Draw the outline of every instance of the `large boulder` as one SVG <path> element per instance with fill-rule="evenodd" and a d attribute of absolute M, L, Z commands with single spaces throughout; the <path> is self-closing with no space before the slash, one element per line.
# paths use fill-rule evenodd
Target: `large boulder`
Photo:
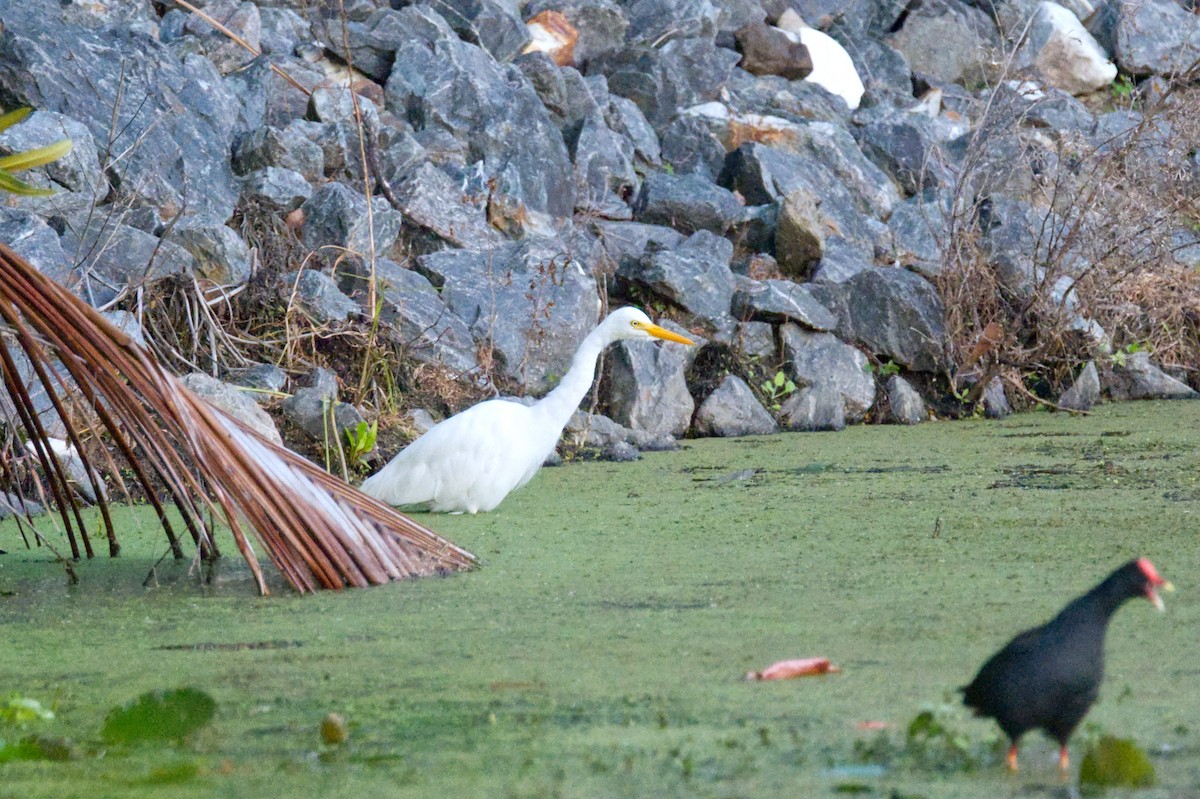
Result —
<path fill-rule="evenodd" d="M 813 285 L 813 296 L 839 316 L 838 335 L 847 340 L 855 341 L 873 353 L 914 371 L 939 372 L 946 364 L 945 346 L 944 307 L 935 287 L 919 275 L 897 268 L 871 268 L 858 273 L 843 283 Z"/>
<path fill-rule="evenodd" d="M 762 405 L 749 386 L 740 378 L 735 375 L 726 375 L 715 390 L 703 401 L 696 412 L 695 429 L 701 435 L 728 437 L 771 434 L 778 431 L 778 427 L 771 415 Z"/>
<path fill-rule="evenodd" d="M 566 373 L 578 344 L 597 322 L 600 306 L 595 279 L 574 256 L 570 247 L 555 239 L 528 239 L 483 251 L 444 251 L 417 257 L 416 269 L 438 286 L 447 308 L 467 324 L 477 345 L 492 356 L 497 373 L 525 387 L 531 393 L 540 394 L 552 387 L 554 377 Z"/>
<path fill-rule="evenodd" d="M 1174 0 L 1139 0 L 1114 4 L 1117 10 L 1114 55 L 1122 70 L 1137 77 L 1156 74 L 1169 76 L 1187 71 L 1200 57 L 1200 17 L 1186 10 Z"/>
<path fill-rule="evenodd" d="M 689 428 L 695 404 L 688 390 L 685 375 L 687 354 L 685 345 L 639 341 L 621 341 L 613 348 L 609 357 L 609 395 L 607 399 L 610 417 L 622 425 L 657 436 L 681 436 Z"/>
<path fill-rule="evenodd" d="M 1117 68 L 1075 14 L 1058 3 L 1042 1 L 1031 21 L 1028 35 L 1018 54 L 1016 64 L 1021 67 L 1032 67 L 1050 85 L 1074 94 L 1084 94 L 1106 86 L 1116 78 Z"/>
<path fill-rule="evenodd" d="M 106 165 L 115 182 L 111 202 L 154 208 L 164 220 L 180 214 L 220 225 L 232 215 L 237 190 L 228 158 L 238 107 L 211 61 L 199 55 L 180 56 L 147 34 L 130 28 L 87 27 L 70 21 L 69 7 L 44 2 L 4 4 L 0 9 L 0 92 L 8 107 L 23 105 L 55 111 L 83 123 L 96 141 L 103 141 L 115 156 Z M 70 57 L 64 55 L 69 43 Z"/>
<path fill-rule="evenodd" d="M 733 321 L 730 315 L 730 307 L 735 288 L 734 276 L 730 266 L 734 246 L 730 242 L 707 231 L 700 230 L 673 249 L 652 251 L 643 256 L 636 265 L 621 266 L 617 275 L 635 285 L 645 287 L 685 309 L 715 330 L 731 329 Z"/>
<path fill-rule="evenodd" d="M 388 110 L 406 119 L 417 129 L 440 129 L 465 143 L 486 177 L 495 181 L 496 190 L 519 200 L 530 211 L 557 217 L 569 217 L 575 207 L 573 173 L 564 140 L 529 81 L 517 68 L 501 66 L 486 50 L 461 40 L 440 15 L 429 6 L 410 6 L 397 12 L 407 32 L 397 49 L 385 92 Z"/>
<path fill-rule="evenodd" d="M 874 404 L 876 390 L 875 380 L 867 370 L 868 360 L 863 353 L 829 333 L 807 331 L 789 322 L 780 329 L 788 371 L 797 385 L 830 387 L 836 389 L 843 402 L 843 416 L 846 421 L 859 421 Z"/>

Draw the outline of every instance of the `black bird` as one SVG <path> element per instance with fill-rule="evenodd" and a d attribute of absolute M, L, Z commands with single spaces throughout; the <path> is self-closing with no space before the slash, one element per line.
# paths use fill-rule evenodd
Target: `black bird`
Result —
<path fill-rule="evenodd" d="M 994 718 L 1011 742 L 1006 761 L 1010 771 L 1017 771 L 1018 740 L 1030 729 L 1040 728 L 1060 744 L 1059 767 L 1064 773 L 1070 769 L 1067 741 L 1096 698 L 1103 675 L 1104 639 L 1111 616 L 1126 600 L 1145 595 L 1160 612 L 1164 605 L 1156 589 L 1173 590 L 1147 558 L 1138 558 L 1123 565 L 1089 591 L 1068 604 L 1056 617 L 1041 626 L 1020 633 L 984 663 L 971 683 L 961 689 L 965 705 L 974 709 L 975 715 Z"/>

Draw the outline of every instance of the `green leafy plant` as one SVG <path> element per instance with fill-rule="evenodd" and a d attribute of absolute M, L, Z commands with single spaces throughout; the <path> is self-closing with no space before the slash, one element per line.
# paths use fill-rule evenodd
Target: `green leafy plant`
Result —
<path fill-rule="evenodd" d="M 796 391 L 797 387 L 793 381 L 787 378 L 786 374 L 781 370 L 776 372 L 774 377 L 763 382 L 760 387 L 770 404 L 772 410 L 779 410 L 783 399 Z"/>
<path fill-rule="evenodd" d="M 1139 342 L 1131 342 L 1119 350 L 1113 352 L 1110 357 L 1112 363 L 1119 367 L 1123 367 L 1126 365 L 1127 357 L 1136 353 L 1148 350 L 1147 346 Z"/>
<path fill-rule="evenodd" d="M 1114 98 L 1118 100 L 1125 100 L 1131 97 L 1134 87 L 1133 79 L 1127 75 L 1118 75 L 1110 85 L 1110 90 Z"/>
<path fill-rule="evenodd" d="M 881 380 L 886 380 L 891 377 L 899 374 L 901 367 L 889 358 L 888 362 L 877 365 L 868 362 L 864 367 L 865 371 L 875 375 Z"/>
<path fill-rule="evenodd" d="M 24 182 L 15 177 L 12 173 L 18 171 L 44 165 L 63 157 L 72 149 L 71 139 L 64 139 L 47 146 L 13 154 L 0 158 L 0 189 L 13 194 L 29 196 L 46 196 L 55 193 L 52 189 L 40 188 Z M 0 132 L 20 122 L 31 113 L 32 109 L 22 108 L 0 115 Z"/>
<path fill-rule="evenodd" d="M 346 428 L 345 433 L 347 441 L 346 451 L 348 460 L 351 465 L 356 465 L 362 462 L 366 455 L 375 449 L 378 430 L 378 421 L 369 424 L 361 420 L 354 428 Z"/>

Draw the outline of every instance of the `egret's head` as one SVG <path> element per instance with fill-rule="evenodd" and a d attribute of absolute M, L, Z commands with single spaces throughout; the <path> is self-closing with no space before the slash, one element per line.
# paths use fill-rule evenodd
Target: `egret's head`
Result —
<path fill-rule="evenodd" d="M 611 341 L 624 339 L 637 340 L 647 340 L 660 339 L 690 345 L 695 343 L 690 339 L 654 324 L 643 311 L 630 307 L 623 307 L 613 312 L 605 319 L 604 326 L 608 331 Z"/>

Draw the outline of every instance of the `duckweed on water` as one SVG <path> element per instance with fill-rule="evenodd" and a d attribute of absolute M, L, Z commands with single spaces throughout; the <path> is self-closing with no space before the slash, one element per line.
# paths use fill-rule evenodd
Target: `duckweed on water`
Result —
<path fill-rule="evenodd" d="M 1108 638 L 1108 674 L 1089 722 L 1146 747 L 1160 782 L 1137 797 L 1200 796 L 1200 694 L 1194 692 L 1195 591 L 1200 501 L 1200 403 L 1109 405 L 1088 419 L 1034 413 L 997 422 L 938 423 L 735 440 L 685 442 L 682 451 L 649 454 L 632 464 L 588 463 L 547 470 L 487 516 L 423 516 L 434 528 L 482 558 L 472 573 L 333 594 L 257 598 L 243 565 L 228 558 L 203 585 L 186 563 L 159 566 L 152 589 L 141 584 L 166 545 L 149 514 L 124 514 L 122 559 L 79 563 L 80 585 L 71 587 L 45 550 L 24 550 L 16 527 L 0 525 L 0 669 L 6 691 L 54 709 L 56 718 L 16 732 L 0 722 L 0 739 L 44 734 L 74 741 L 73 758 L 0 763 L 0 798 L 115 797 L 680 797 L 889 795 L 937 798 L 1018 796 L 1058 791 L 1054 746 L 1034 733 L 1024 741 L 1021 776 L 1013 779 L 985 756 L 997 730 L 959 707 L 955 690 L 1000 643 L 1048 617 L 1130 555 L 1147 555 L 1179 588 L 1162 616 L 1140 604 L 1115 617 Z M 215 718 L 179 743 L 160 741 L 108 751 L 101 734 L 107 713 L 145 693 L 191 686 L 215 699 Z M 880 737 L 902 751 L 911 721 L 930 705 L 957 745 L 983 761 L 969 770 L 903 757 L 867 764 L 855 755 Z M 839 663 L 842 673 L 787 681 L 744 682 L 742 674 L 777 660 L 820 655 Z M 321 721 L 340 714 L 351 734 L 335 748 L 321 740 Z"/>

